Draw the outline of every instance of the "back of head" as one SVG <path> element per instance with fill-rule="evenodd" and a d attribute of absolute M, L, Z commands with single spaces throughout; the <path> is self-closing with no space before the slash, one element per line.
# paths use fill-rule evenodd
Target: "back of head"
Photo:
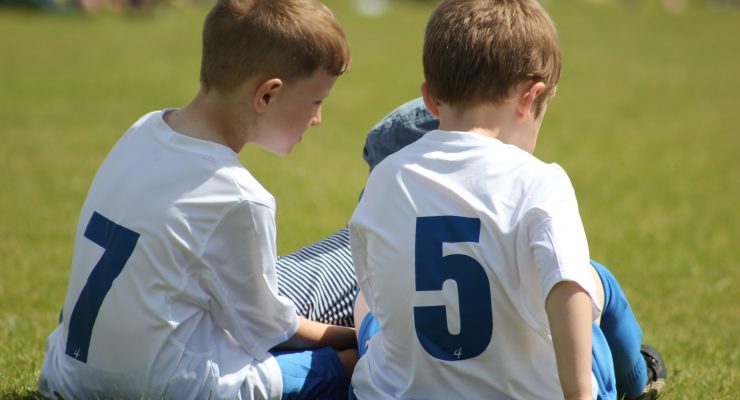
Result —
<path fill-rule="evenodd" d="M 542 107 L 554 93 L 560 75 L 561 59 L 559 43 L 554 25 L 547 13 L 536 0 L 444 0 L 435 11 L 427 24 L 423 56 L 424 74 L 432 96 L 437 100 L 454 108 L 458 108 L 485 102 L 500 103 L 521 82 L 532 79 L 546 84 L 545 92 L 537 100 L 535 109 L 538 115 Z"/>
<path fill-rule="evenodd" d="M 350 59 L 348 43 L 341 27 L 328 8 L 316 0 L 219 0 L 204 21 L 201 83 L 207 89 L 215 89 L 227 92 L 252 77 L 271 78 L 276 77 L 287 81 L 307 77 L 322 67 L 330 75 L 339 75 L 348 69 Z"/>

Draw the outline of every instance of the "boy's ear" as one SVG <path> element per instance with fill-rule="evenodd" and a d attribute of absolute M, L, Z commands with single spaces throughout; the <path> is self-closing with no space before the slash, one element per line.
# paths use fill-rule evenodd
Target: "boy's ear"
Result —
<path fill-rule="evenodd" d="M 428 86 L 427 82 L 422 82 L 421 87 L 422 97 L 426 107 L 435 118 L 439 118 L 439 105 L 435 99 L 432 96 Z"/>
<path fill-rule="evenodd" d="M 284 85 L 281 79 L 277 78 L 271 78 L 258 85 L 254 93 L 253 99 L 252 101 L 254 109 L 259 113 L 266 111 L 276 94 L 281 90 Z"/>
<path fill-rule="evenodd" d="M 538 96 L 542 94 L 546 87 L 546 85 L 542 82 L 528 81 L 523 84 L 518 94 L 516 113 L 518 119 L 526 119 L 534 112 L 533 108 L 535 100 Z"/>

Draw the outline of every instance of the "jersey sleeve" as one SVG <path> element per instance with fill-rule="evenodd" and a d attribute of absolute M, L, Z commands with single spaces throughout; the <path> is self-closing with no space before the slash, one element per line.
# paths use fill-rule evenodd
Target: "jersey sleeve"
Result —
<path fill-rule="evenodd" d="M 275 265 L 276 257 L 274 210 L 265 205 L 248 201 L 242 201 L 230 209 L 223 217 L 208 241 L 202 259 L 206 269 L 200 280 L 213 299 L 210 310 L 217 325 L 227 330 L 246 351 L 256 358 L 263 358 L 271 348 L 291 337 L 299 326 L 294 304 L 288 299 L 278 294 Z"/>
<path fill-rule="evenodd" d="M 367 242 L 361 230 L 351 220 L 349 224 L 350 242 L 351 253 L 354 267 L 357 279 L 357 285 L 359 289 L 363 291 L 367 303 L 370 310 L 375 310 L 374 297 L 374 289 L 372 286 L 372 281 L 369 277 L 370 273 L 368 269 L 368 257 Z"/>
<path fill-rule="evenodd" d="M 534 260 L 539 270 L 544 300 L 552 289 L 560 281 L 575 281 L 591 296 L 593 307 L 593 319 L 597 318 L 600 312 L 595 301 L 595 282 L 591 273 L 589 251 L 585 232 L 579 212 L 574 189 L 565 171 L 556 164 L 546 165 L 546 172 L 532 187 L 529 194 L 529 207 L 526 213 L 525 226 Z"/>

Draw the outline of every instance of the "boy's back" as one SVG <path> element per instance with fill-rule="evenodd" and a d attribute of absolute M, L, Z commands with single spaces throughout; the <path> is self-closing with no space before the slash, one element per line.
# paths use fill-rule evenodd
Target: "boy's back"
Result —
<path fill-rule="evenodd" d="M 380 163 L 371 174 L 362 199 L 350 223 L 353 252 L 359 283 L 382 329 L 371 341 L 367 353 L 359 362 L 352 382 L 361 398 L 453 398 L 464 392 L 467 398 L 509 398 L 546 399 L 561 391 L 544 306 L 544 296 L 559 279 L 571 279 L 594 287 L 587 268 L 568 269 L 544 262 L 546 270 L 539 270 L 530 243 L 540 241 L 547 252 L 547 237 L 536 237 L 544 214 L 567 224 L 548 226 L 555 236 L 569 235 L 572 239 L 562 253 L 571 259 L 562 261 L 562 266 L 589 264 L 588 251 L 571 183 L 559 165 L 545 164 L 519 148 L 474 133 L 433 131 Z"/>
<path fill-rule="evenodd" d="M 276 271 L 275 203 L 273 198 L 239 162 L 238 153 L 248 143 L 256 144 L 273 153 L 286 156 L 309 128 L 321 123 L 321 104 L 349 63 L 349 48 L 342 29 L 328 8 L 316 0 L 218 0 L 203 23 L 200 87 L 187 106 L 146 114 L 121 138 L 104 162 L 90 188 L 78 222 L 71 275 L 60 326 L 51 334 L 38 386 L 46 397 L 58 392 L 66 398 L 164 398 L 187 399 L 282 398 L 314 391 L 321 396 L 345 392 L 356 357 L 354 331 L 299 318 L 292 302 L 278 293 Z"/>
<path fill-rule="evenodd" d="M 235 398 L 244 381 L 252 385 L 251 391 L 274 397 L 280 395 L 261 378 L 280 375 L 276 362 L 254 363 L 255 358 L 264 358 L 271 347 L 287 339 L 297 327 L 292 302 L 273 294 L 277 284 L 274 271 L 261 270 L 261 266 L 271 264 L 276 256 L 270 241 L 275 235 L 273 197 L 240 165 L 235 152 L 223 145 L 182 135 L 167 127 L 161 111 L 147 114 L 123 136 L 100 167 L 80 215 L 77 239 L 71 278 L 64 309 L 67 314 L 51 340 L 46 368 L 56 370 L 55 374 L 42 373 L 42 379 L 57 380 L 53 387 L 74 383 L 69 392 L 79 396 L 110 392 L 104 388 L 115 382 L 122 396 L 147 396 L 181 398 L 207 398 L 215 386 L 221 391 L 217 397 Z M 216 384 L 224 375 L 232 375 L 232 385 Z M 222 260 L 245 260 L 240 266 Z M 98 318 L 89 320 L 91 307 Z M 108 290 L 100 289 L 108 280 Z"/>
<path fill-rule="evenodd" d="M 352 381 L 359 398 L 448 398 L 515 399 L 591 398 L 610 385 L 599 382 L 601 368 L 593 372 L 591 362 L 593 322 L 601 312 L 584 232 L 572 184 L 558 165 L 542 163 L 532 155 L 547 106 L 559 79 L 561 61 L 559 44 L 553 22 L 536 0 L 444 0 L 435 10 L 427 24 L 423 55 L 425 81 L 421 88 L 425 105 L 439 121 L 439 127 L 380 163 L 371 173 L 364 194 L 350 222 L 351 246 L 361 292 L 356 303 L 360 349 L 367 342 L 367 352 L 359 361 Z"/>

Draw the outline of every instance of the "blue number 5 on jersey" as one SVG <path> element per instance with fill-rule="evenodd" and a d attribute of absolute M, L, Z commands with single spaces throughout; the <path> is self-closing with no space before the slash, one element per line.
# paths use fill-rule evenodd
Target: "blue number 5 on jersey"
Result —
<path fill-rule="evenodd" d="M 94 212 L 83 235 L 106 250 L 91 272 L 70 315 L 68 335 L 66 345 L 66 354 L 83 362 L 87 362 L 88 351 L 93 327 L 103 301 L 113 282 L 122 270 L 132 253 L 140 235 L 111 221 L 98 213 Z"/>
<path fill-rule="evenodd" d="M 454 216 L 417 217 L 416 225 L 415 268 L 416 291 L 441 291 L 445 280 L 452 279 L 457 283 L 459 300 L 460 330 L 458 334 L 449 333 L 445 305 L 414 307 L 414 321 L 417 336 L 422 346 L 429 354 L 438 359 L 450 361 L 464 360 L 478 356 L 485 351 L 491 341 L 493 329 L 493 320 L 489 280 L 484 268 L 472 257 L 461 254 L 454 254 L 443 256 L 443 243 L 479 242 L 480 232 L 480 219 Z"/>

